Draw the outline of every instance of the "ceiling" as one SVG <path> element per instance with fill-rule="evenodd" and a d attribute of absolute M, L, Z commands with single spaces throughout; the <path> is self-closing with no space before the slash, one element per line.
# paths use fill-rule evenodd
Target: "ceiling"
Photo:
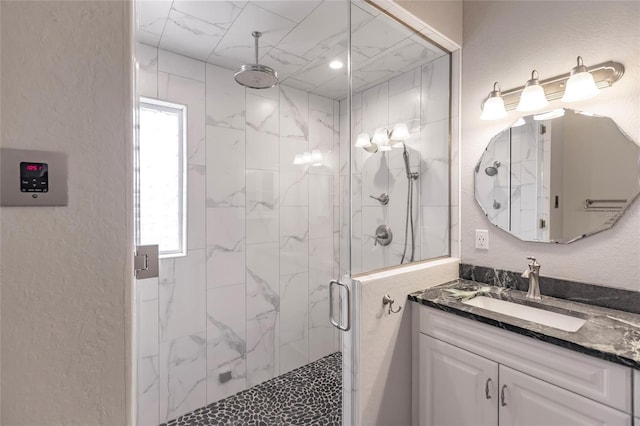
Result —
<path fill-rule="evenodd" d="M 137 41 L 230 69 L 235 69 L 244 64 L 255 62 L 254 41 L 251 32 L 260 30 L 263 34 L 259 42 L 259 62 L 276 70 L 281 83 L 334 99 L 344 99 L 348 92 L 346 67 L 347 57 L 347 2 L 343 0 L 233 1 L 201 0 L 192 1 L 178 0 L 163 0 L 157 1 L 139 0 Z M 360 91 L 442 56 L 445 52 L 429 43 L 417 34 L 363 2 L 351 2 L 353 91 Z M 329 62 L 340 59 L 346 66 L 338 70 L 330 69 Z"/>

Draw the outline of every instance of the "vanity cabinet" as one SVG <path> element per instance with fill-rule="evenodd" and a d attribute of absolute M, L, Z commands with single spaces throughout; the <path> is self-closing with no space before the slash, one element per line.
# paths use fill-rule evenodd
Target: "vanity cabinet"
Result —
<path fill-rule="evenodd" d="M 583 397 L 467 351 L 425 335 L 420 335 L 420 365 L 422 369 L 421 384 L 420 424 L 427 426 L 453 425 L 462 426 L 531 425 L 631 425 L 631 416 L 602 404 Z"/>
<path fill-rule="evenodd" d="M 415 424 L 430 426 L 453 425 L 459 426 L 470 425 L 628 425 L 632 425 L 632 369 L 562 348 L 431 308 L 420 306 L 414 323 L 418 329 L 417 340 L 419 360 L 417 364 L 418 392 Z"/>

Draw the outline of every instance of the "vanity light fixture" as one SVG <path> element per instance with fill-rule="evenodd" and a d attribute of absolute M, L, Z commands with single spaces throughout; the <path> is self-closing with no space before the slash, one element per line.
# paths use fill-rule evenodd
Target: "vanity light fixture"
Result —
<path fill-rule="evenodd" d="M 599 90 L 596 84 L 593 76 L 584 65 L 582 57 L 578 55 L 577 60 L 577 66 L 572 69 L 570 73 L 570 77 L 567 82 L 565 92 L 561 100 L 564 102 L 576 102 L 592 98 L 599 94 Z"/>
<path fill-rule="evenodd" d="M 495 82 L 493 87 L 493 91 L 491 91 L 488 98 L 484 101 L 482 105 L 482 109 L 481 120 L 494 120 L 502 118 L 507 115 L 505 108 L 504 102 L 502 97 L 499 83 Z"/>
<path fill-rule="evenodd" d="M 592 77 L 597 89 L 601 89 L 612 86 L 616 82 L 624 75 L 624 65 L 618 62 L 608 61 L 588 67 L 583 65 L 582 58 L 578 57 L 578 65 L 572 69 L 570 73 L 555 76 L 538 82 L 543 91 L 547 101 L 561 99 L 566 102 L 572 102 L 587 99 L 596 93 L 590 83 Z M 495 120 L 506 117 L 506 111 L 516 109 L 521 99 L 521 94 L 532 85 L 523 86 L 501 92 L 494 83 L 494 89 L 481 105 L 482 109 L 481 120 Z M 580 96 L 574 96 L 574 82 L 576 82 Z M 500 105 L 503 104 L 505 113 L 501 113 Z"/>
<path fill-rule="evenodd" d="M 520 100 L 516 109 L 522 112 L 534 111 L 546 107 L 548 104 L 545 94 L 544 89 L 540 84 L 537 70 L 532 70 L 531 79 L 526 82 L 525 87 L 520 96 Z"/>
<path fill-rule="evenodd" d="M 370 137 L 368 133 L 365 132 L 358 135 L 356 142 L 354 146 L 356 147 L 365 149 L 367 152 L 374 153 L 378 151 L 390 151 L 392 147 L 396 148 L 400 148 L 404 147 L 404 142 L 410 135 L 408 127 L 405 123 L 397 123 L 390 132 L 385 128 L 377 128 L 374 133 L 373 137 Z M 393 140 L 393 144 L 388 143 Z"/>

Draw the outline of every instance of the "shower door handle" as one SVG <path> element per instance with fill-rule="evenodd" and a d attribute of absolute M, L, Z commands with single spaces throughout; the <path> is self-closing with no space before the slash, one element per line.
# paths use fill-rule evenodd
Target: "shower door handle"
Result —
<path fill-rule="evenodd" d="M 342 331 L 349 331 L 351 327 L 351 294 L 350 290 L 348 286 L 335 280 L 331 280 L 329 287 L 329 312 L 330 320 L 331 324 L 337 328 Z M 346 296 L 347 316 L 346 325 L 344 326 L 338 321 L 334 321 L 334 303 L 333 292 L 334 286 L 338 286 L 343 287 L 346 291 Z"/>

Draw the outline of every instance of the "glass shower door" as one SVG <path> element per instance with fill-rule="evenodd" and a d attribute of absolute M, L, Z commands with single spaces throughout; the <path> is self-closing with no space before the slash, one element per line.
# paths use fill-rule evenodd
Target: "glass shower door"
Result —
<path fill-rule="evenodd" d="M 450 54 L 404 23 L 393 18 L 372 2 L 365 0 L 350 0 L 348 13 L 348 96 L 340 101 L 340 282 L 332 284 L 334 302 L 340 307 L 340 313 L 331 319 L 340 330 L 343 365 L 343 425 L 357 425 L 362 422 L 359 392 L 362 382 L 359 375 L 360 351 L 360 288 L 359 275 L 405 264 L 449 255 L 450 210 L 449 206 Z"/>

